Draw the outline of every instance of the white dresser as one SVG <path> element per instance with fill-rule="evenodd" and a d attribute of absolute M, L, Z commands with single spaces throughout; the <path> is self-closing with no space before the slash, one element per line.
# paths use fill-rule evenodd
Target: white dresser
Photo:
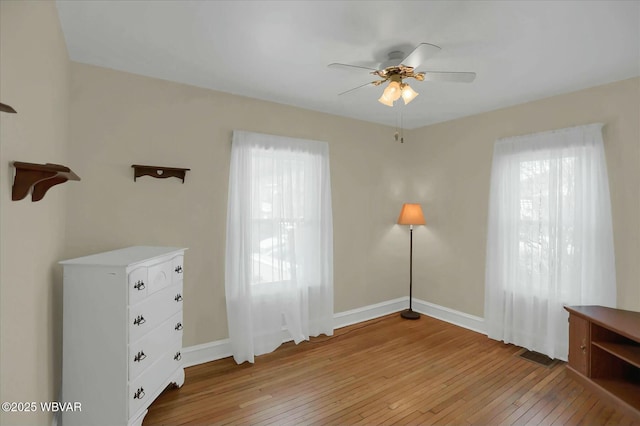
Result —
<path fill-rule="evenodd" d="M 185 248 L 136 246 L 60 262 L 64 269 L 62 402 L 81 403 L 81 411 L 62 412 L 62 426 L 81 425 L 140 425 L 150 404 L 171 383 L 182 386 L 184 379 L 181 351 L 182 347 L 183 263 Z"/>

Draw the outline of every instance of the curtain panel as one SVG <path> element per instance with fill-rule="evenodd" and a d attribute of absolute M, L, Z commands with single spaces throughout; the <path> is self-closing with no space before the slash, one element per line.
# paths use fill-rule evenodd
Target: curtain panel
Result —
<path fill-rule="evenodd" d="M 239 363 L 246 361 L 253 363 L 255 356 L 273 351 L 284 341 L 293 340 L 298 343 L 312 336 L 333 334 L 333 231 L 328 143 L 240 131 L 234 131 L 231 156 L 227 221 L 225 285 L 229 335 L 235 361 Z"/>
<path fill-rule="evenodd" d="M 610 198 L 601 123 L 583 126 L 498 140 L 494 148 L 490 192 L 485 287 L 485 320 L 489 337 L 542 353 L 566 361 L 568 354 L 568 315 L 562 305 L 600 305 L 616 307 L 616 284 Z"/>

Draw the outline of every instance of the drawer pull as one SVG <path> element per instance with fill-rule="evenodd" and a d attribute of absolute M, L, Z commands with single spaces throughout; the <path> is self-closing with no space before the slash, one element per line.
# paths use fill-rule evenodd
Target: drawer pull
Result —
<path fill-rule="evenodd" d="M 138 326 L 144 324 L 146 321 L 142 315 L 138 315 L 134 320 L 133 323 Z"/>
<path fill-rule="evenodd" d="M 181 352 L 179 351 L 175 354 L 174 359 L 174 360 L 178 361 L 181 360 Z"/>
<path fill-rule="evenodd" d="M 133 287 L 137 290 L 140 291 L 144 289 L 145 289 L 145 285 L 143 281 L 141 280 L 140 280 L 136 282 Z"/>
<path fill-rule="evenodd" d="M 182 266 L 180 265 L 176 267 L 174 271 L 179 274 L 181 274 L 183 269 L 182 270 Z"/>
<path fill-rule="evenodd" d="M 183 297 L 179 293 L 175 296 L 174 300 L 177 302 L 179 302 L 183 300 Z"/>
<path fill-rule="evenodd" d="M 178 322 L 175 327 L 175 330 L 178 331 L 183 329 L 183 326 L 181 322 Z"/>
<path fill-rule="evenodd" d="M 146 357 L 146 353 L 145 355 L 143 351 L 139 351 L 135 357 L 134 358 L 134 362 L 139 362 L 145 359 Z"/>
<path fill-rule="evenodd" d="M 145 395 L 144 389 L 141 386 L 135 393 L 133 399 L 142 399 Z"/>

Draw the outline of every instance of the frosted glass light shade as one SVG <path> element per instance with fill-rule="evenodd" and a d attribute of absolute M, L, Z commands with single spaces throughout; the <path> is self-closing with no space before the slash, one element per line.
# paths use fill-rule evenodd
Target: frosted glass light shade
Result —
<path fill-rule="evenodd" d="M 391 81 L 385 90 L 385 92 L 388 92 L 388 97 L 392 99 L 393 101 L 398 100 L 401 96 L 401 88 L 400 84 L 396 81 Z"/>
<path fill-rule="evenodd" d="M 402 92 L 400 83 L 396 81 L 391 81 L 384 90 L 383 94 L 378 100 L 385 105 L 389 106 L 393 106 L 393 102 L 401 97 Z"/>
<path fill-rule="evenodd" d="M 389 99 L 390 98 L 385 97 L 384 92 L 383 95 L 377 100 L 381 103 L 388 106 L 393 107 L 393 100 Z"/>
<path fill-rule="evenodd" d="M 402 97 L 404 101 L 405 105 L 409 103 L 418 96 L 418 93 L 413 90 L 408 84 L 404 84 L 402 88 Z"/>

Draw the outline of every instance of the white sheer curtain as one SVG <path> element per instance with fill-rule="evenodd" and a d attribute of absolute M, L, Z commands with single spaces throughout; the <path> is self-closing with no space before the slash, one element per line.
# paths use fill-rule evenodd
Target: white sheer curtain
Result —
<path fill-rule="evenodd" d="M 616 307 L 616 283 L 609 190 L 601 123 L 566 129 L 498 140 L 495 144 L 491 180 L 486 267 L 485 318 L 489 337 L 518 345 L 566 361 L 568 353 L 568 324 L 563 305 L 600 305 Z"/>
<path fill-rule="evenodd" d="M 231 156 L 227 226 L 225 284 L 229 335 L 235 361 L 240 364 L 245 361 L 254 362 L 254 356 L 274 351 L 285 340 L 301 341 L 320 334 L 333 335 L 333 233 L 328 143 L 238 131 L 234 131 Z"/>

